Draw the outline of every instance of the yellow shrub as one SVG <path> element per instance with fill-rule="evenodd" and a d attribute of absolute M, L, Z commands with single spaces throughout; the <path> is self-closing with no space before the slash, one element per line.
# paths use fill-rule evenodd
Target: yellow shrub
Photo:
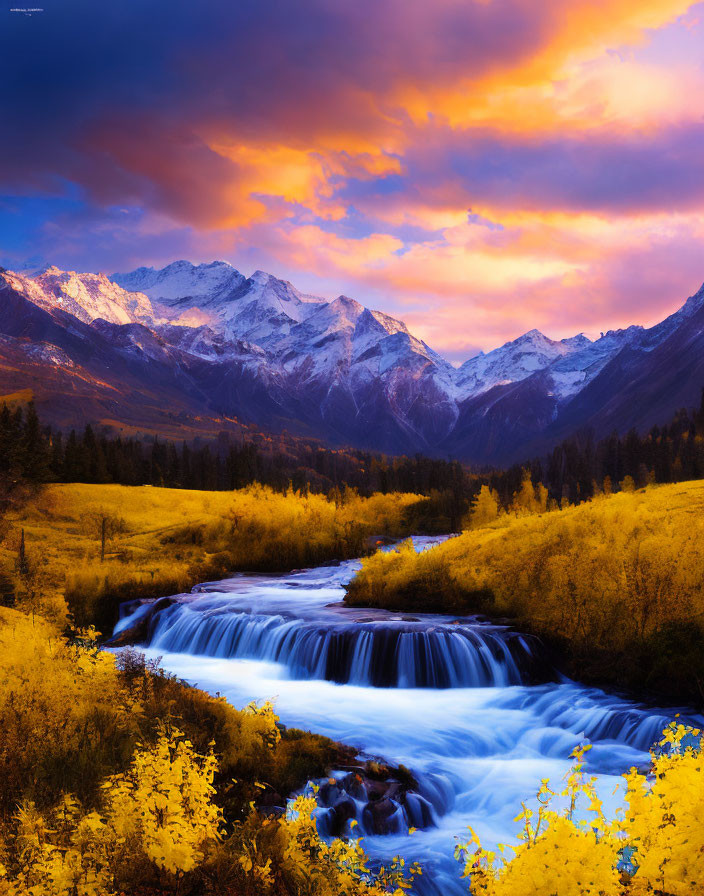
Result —
<path fill-rule="evenodd" d="M 627 806 L 624 820 L 630 843 L 634 848 L 634 861 L 639 866 L 635 878 L 651 892 L 660 891 L 677 896 L 692 896 L 704 886 L 704 826 L 701 821 L 704 814 L 704 761 L 698 732 L 673 724 L 665 733 L 663 745 L 668 747 L 667 751 L 657 751 L 654 757 L 653 776 L 651 782 L 634 770 L 627 777 Z"/>
<path fill-rule="evenodd" d="M 284 858 L 292 870 L 294 879 L 298 884 L 297 894 L 301 896 L 313 896 L 319 894 L 357 894 L 361 896 L 400 896 L 411 887 L 413 875 L 420 873 L 420 867 L 413 865 L 409 877 L 404 873 L 402 860 L 396 858 L 388 868 L 382 867 L 373 874 L 369 871 L 368 859 L 359 840 L 347 840 L 335 837 L 329 844 L 318 836 L 313 813 L 317 806 L 315 797 L 300 795 L 290 806 L 283 824 L 286 841 Z"/>
<path fill-rule="evenodd" d="M 18 812 L 15 845 L 20 858 L 18 871 L 13 875 L 0 865 L 0 891 L 8 896 L 107 896 L 151 882 L 149 866 L 168 875 L 154 878 L 160 892 L 179 891 L 178 880 L 190 875 L 190 892 L 197 892 L 197 874 L 210 868 L 226 872 L 228 863 L 244 877 L 249 892 L 270 893 L 275 883 L 297 896 L 387 896 L 408 890 L 412 878 L 405 873 L 401 859 L 372 873 L 359 840 L 325 842 L 319 837 L 313 814 L 317 804 L 313 797 L 297 797 L 284 819 L 261 819 L 253 812 L 242 836 L 234 835 L 222 844 L 223 815 L 214 801 L 217 764 L 214 754 L 199 755 L 178 730 L 164 731 L 154 746 L 137 750 L 128 770 L 105 781 L 103 811 L 85 813 L 71 796 L 64 797 L 54 809 L 42 814 L 29 802 Z M 278 734 L 271 704 L 248 711 L 269 729 L 269 748 L 273 750 Z"/>
<path fill-rule="evenodd" d="M 67 795 L 47 820 L 32 803 L 24 804 L 18 813 L 17 846 L 21 852 L 22 865 L 17 877 L 6 881 L 6 891 L 9 896 L 98 896 L 108 896 L 114 892 L 106 858 L 111 846 L 110 834 L 100 816 L 94 812 L 80 817 L 79 805 Z"/>
<path fill-rule="evenodd" d="M 198 756 L 180 731 L 174 730 L 160 738 L 153 748 L 137 751 L 129 770 L 124 774 L 112 777 L 104 786 L 107 792 L 107 824 L 127 851 L 142 851 L 158 867 L 174 874 L 190 871 L 203 861 L 208 846 L 219 839 L 222 822 L 221 810 L 211 801 L 216 792 L 213 784 L 217 763 L 213 754 Z"/>
<path fill-rule="evenodd" d="M 701 892 L 704 879 L 704 837 L 701 820 L 704 804 L 704 767 L 701 732 L 673 723 L 651 753 L 652 775 L 633 769 L 626 776 L 626 807 L 615 820 L 606 821 L 592 780 L 583 774 L 583 747 L 575 751 L 575 764 L 560 795 L 569 801 L 562 813 L 549 808 L 554 795 L 546 779 L 538 792 L 537 823 L 533 822 L 534 813 L 524 805 L 518 819 L 525 825 L 512 855 L 497 863 L 496 853 L 483 849 L 474 831 L 470 841 L 457 847 L 456 855 L 463 863 L 473 896 L 629 896 L 695 896 Z M 584 803 L 578 815 L 580 799 Z"/>
<path fill-rule="evenodd" d="M 119 754 L 121 739 L 117 736 L 136 708 L 128 693 L 120 687 L 114 667 L 113 657 L 90 646 L 90 632 L 82 644 L 70 645 L 39 617 L 32 618 L 12 610 L 0 608 L 0 732 L 0 809 L 15 802 L 22 795 L 44 800 L 54 800 L 61 790 L 72 789 L 82 782 L 87 786 L 110 767 L 109 758 Z"/>

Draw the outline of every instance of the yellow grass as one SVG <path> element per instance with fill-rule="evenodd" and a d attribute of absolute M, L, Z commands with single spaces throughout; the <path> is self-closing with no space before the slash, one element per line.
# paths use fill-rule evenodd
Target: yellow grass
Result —
<path fill-rule="evenodd" d="M 704 482 L 696 481 L 598 497 L 587 503 L 559 511 L 521 516 L 507 515 L 486 526 L 466 532 L 420 556 L 409 549 L 368 558 L 350 588 L 350 602 L 407 610 L 440 609 L 452 612 L 482 611 L 491 615 L 513 617 L 517 624 L 560 646 L 571 672 L 626 684 L 672 686 L 675 694 L 701 699 L 704 676 Z"/>
<path fill-rule="evenodd" d="M 20 586 L 25 602 L 37 602 L 45 615 L 61 614 L 60 597 L 64 592 L 77 625 L 97 624 L 105 633 L 114 621 L 117 604 L 132 597 L 164 595 L 189 588 L 196 582 L 221 576 L 234 569 L 289 569 L 363 553 L 367 537 L 374 534 L 404 535 L 406 508 L 422 499 L 413 495 L 377 495 L 364 499 L 349 491 L 335 502 L 320 495 L 280 494 L 256 485 L 233 493 L 109 485 L 68 484 L 48 486 L 16 516 L 0 550 L 5 569 L 13 569 L 19 553 L 20 533 L 24 530 L 29 572 Z M 107 539 L 102 561 L 101 528 L 105 518 Z"/>

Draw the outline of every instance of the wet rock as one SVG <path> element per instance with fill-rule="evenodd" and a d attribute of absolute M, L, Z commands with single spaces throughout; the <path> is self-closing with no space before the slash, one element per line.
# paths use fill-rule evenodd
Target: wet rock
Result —
<path fill-rule="evenodd" d="M 343 790 L 335 779 L 327 779 L 318 785 L 319 787 L 317 794 L 317 801 L 320 805 L 327 806 L 332 806 L 336 802 Z"/>
<path fill-rule="evenodd" d="M 369 802 L 364 808 L 363 813 L 363 822 L 365 830 L 369 831 L 375 834 L 383 835 L 395 832 L 394 828 L 390 821 L 397 811 L 398 807 L 390 798 L 386 797 Z"/>
<path fill-rule="evenodd" d="M 150 609 L 135 622 L 135 624 L 112 636 L 107 642 L 107 646 L 112 647 L 119 647 L 149 642 L 149 635 L 152 621 L 155 615 L 177 602 L 173 597 L 163 597 L 154 601 Z"/>
<path fill-rule="evenodd" d="M 355 799 L 367 801 L 367 794 L 364 782 L 364 776 L 362 770 L 351 772 L 341 781 L 341 785 L 344 790 Z"/>
<path fill-rule="evenodd" d="M 330 820 L 330 828 L 332 836 L 340 836 L 345 832 L 348 823 L 351 819 L 355 819 L 357 814 L 357 806 L 354 800 L 350 796 L 345 794 L 339 798 L 333 807 L 333 814 Z"/>

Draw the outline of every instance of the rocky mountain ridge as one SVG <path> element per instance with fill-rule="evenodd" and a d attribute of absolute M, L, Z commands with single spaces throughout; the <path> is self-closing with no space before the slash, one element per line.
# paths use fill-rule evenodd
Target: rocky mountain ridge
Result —
<path fill-rule="evenodd" d="M 333 444 L 349 444 L 390 453 L 420 452 L 453 456 L 481 463 L 503 463 L 547 444 L 553 436 L 587 424 L 600 432 L 606 419 L 616 427 L 610 408 L 619 397 L 602 382 L 608 369 L 609 382 L 628 392 L 633 375 L 647 378 L 647 367 L 660 364 L 670 342 L 703 338 L 697 324 L 704 301 L 704 287 L 671 316 L 650 330 L 635 326 L 606 333 L 593 342 L 582 334 L 556 342 L 534 329 L 488 353 L 481 353 L 456 368 L 410 332 L 404 323 L 343 295 L 331 301 L 300 292 L 291 284 L 259 270 L 248 278 L 224 261 L 195 265 L 181 260 L 161 269 L 147 268 L 110 276 L 60 271 L 54 267 L 32 274 L 1 273 L 0 357 L 10 355 L 3 391 L 26 376 L 41 383 L 38 368 L 45 367 L 44 380 L 60 391 L 59 412 L 48 410 L 54 421 L 66 426 L 68 414 L 95 422 L 160 429 L 155 418 L 183 412 L 197 429 L 199 417 L 221 417 L 315 436 Z M 700 387 L 696 350 L 689 350 L 691 376 L 682 371 L 676 394 L 697 404 Z M 627 417 L 637 427 L 649 414 L 632 398 Z M 151 396 L 144 406 L 142 423 L 128 385 Z M 52 404 L 39 387 L 36 391 L 39 404 Z M 93 396 L 81 406 L 78 396 L 87 390 Z M 666 407 L 667 395 L 655 403 Z"/>

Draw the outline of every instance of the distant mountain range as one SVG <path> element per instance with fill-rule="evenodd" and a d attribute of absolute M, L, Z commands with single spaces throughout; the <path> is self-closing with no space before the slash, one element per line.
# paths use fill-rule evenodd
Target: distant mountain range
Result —
<path fill-rule="evenodd" d="M 65 429 L 92 421 L 126 433 L 155 432 L 183 439 L 245 424 L 388 453 L 429 453 L 482 463 L 504 463 L 532 456 L 580 428 L 591 427 L 597 436 L 663 423 L 679 407 L 698 405 L 704 380 L 704 286 L 668 319 L 649 329 L 637 326 L 606 333 L 593 342 L 582 334 L 555 342 L 535 329 L 486 354 L 481 353 L 456 368 L 411 333 L 404 323 L 342 295 L 332 301 L 298 292 L 290 283 L 258 270 L 249 279 L 225 262 L 196 265 L 179 260 L 162 269 L 145 268 L 110 275 L 60 271 L 55 266 L 33 274 L 0 272 L 0 394 L 17 398 L 33 394 L 43 418 Z"/>

